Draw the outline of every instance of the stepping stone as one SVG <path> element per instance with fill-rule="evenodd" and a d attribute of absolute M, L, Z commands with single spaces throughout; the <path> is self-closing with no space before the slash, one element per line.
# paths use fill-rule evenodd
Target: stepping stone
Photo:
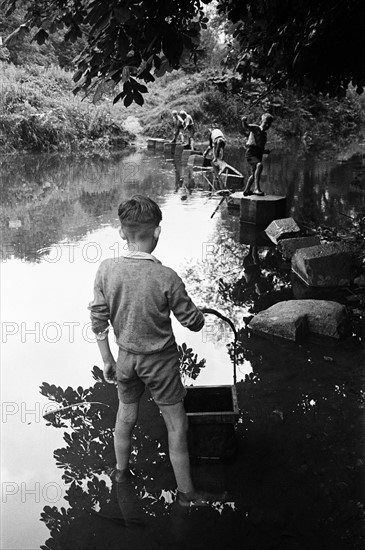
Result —
<path fill-rule="evenodd" d="M 147 147 L 148 149 L 163 150 L 163 146 L 166 141 L 165 139 L 161 138 L 148 138 L 147 141 Z"/>
<path fill-rule="evenodd" d="M 155 148 L 157 151 L 162 151 L 164 150 L 164 146 L 166 142 L 166 140 L 164 139 L 156 139 L 156 143 Z"/>
<path fill-rule="evenodd" d="M 292 271 L 309 286 L 318 287 L 348 286 L 351 281 L 351 276 L 354 260 L 347 246 L 342 243 L 332 242 L 334 243 L 326 243 L 297 250 L 294 254 L 291 261 Z"/>
<path fill-rule="evenodd" d="M 284 218 L 286 214 L 286 197 L 282 196 L 270 195 L 258 196 L 254 195 L 244 196 L 242 192 L 237 192 L 235 200 L 237 200 L 237 194 L 239 194 L 240 206 L 240 221 L 247 223 L 251 223 L 260 226 L 268 226 L 273 220 L 277 219 Z"/>
<path fill-rule="evenodd" d="M 292 217 L 289 218 L 277 219 L 271 222 L 265 231 L 268 236 L 274 244 L 278 244 L 279 240 L 284 239 L 290 237 L 298 236 L 301 232 L 300 228 Z"/>
<path fill-rule="evenodd" d="M 289 238 L 285 238 L 281 239 L 278 243 L 278 247 L 282 255 L 286 259 L 291 259 L 294 254 L 298 249 L 312 247 L 320 244 L 320 238 L 317 236 L 302 236 L 304 237 Z"/>
<path fill-rule="evenodd" d="M 271 338 L 277 337 L 293 341 L 298 341 L 304 337 L 309 333 L 332 338 L 338 339 L 345 335 L 348 330 L 349 324 L 346 307 L 333 301 L 321 300 L 309 300 L 291 300 L 280 302 L 257 314 L 250 322 L 248 326 L 250 330 L 255 334 Z"/>
<path fill-rule="evenodd" d="M 174 155 L 176 146 L 176 143 L 172 143 L 166 142 L 164 144 L 164 149 L 163 147 L 164 153 L 171 155 Z"/>

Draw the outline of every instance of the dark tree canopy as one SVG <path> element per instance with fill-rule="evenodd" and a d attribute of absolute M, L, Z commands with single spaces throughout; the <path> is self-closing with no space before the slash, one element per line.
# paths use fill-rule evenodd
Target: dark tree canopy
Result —
<path fill-rule="evenodd" d="M 106 81 L 123 84 L 123 88 L 114 101 L 123 99 L 126 107 L 134 101 L 139 104 L 143 103 L 143 95 L 148 89 L 139 81 L 150 82 L 154 80 L 153 71 L 158 76 L 169 68 L 178 68 L 182 54 L 188 51 L 194 52 L 199 43 L 199 30 L 207 25 L 201 2 L 197 0 L 170 1 L 165 0 L 31 0 L 26 3 L 25 24 L 35 31 L 34 39 L 40 44 L 44 43 L 51 34 L 58 30 L 66 28 L 65 40 L 74 41 L 83 36 L 87 41 L 87 45 L 75 61 L 76 67 L 74 78 L 76 85 L 75 92 L 80 90 L 98 95 Z M 25 8 L 23 0 L 3 0 L 1 6 L 6 9 L 9 15 L 18 8 Z"/>
<path fill-rule="evenodd" d="M 365 66 L 363 59 L 365 52 L 365 0 L 219 0 L 219 10 L 226 13 L 229 19 L 236 24 L 235 37 L 240 43 L 242 55 L 249 52 L 255 61 L 256 75 L 273 84 L 280 82 L 309 87 L 314 90 L 333 95 L 343 95 L 351 82 L 361 94 L 365 83 Z"/>
<path fill-rule="evenodd" d="M 60 30 L 65 30 L 65 40 L 73 42 L 82 37 L 87 45 L 75 61 L 75 92 L 80 91 L 99 97 L 108 81 L 123 86 L 114 101 L 122 99 L 127 107 L 134 101 L 141 105 L 147 89 L 145 84 L 172 68 L 179 68 L 188 51 L 195 57 L 199 51 L 200 30 L 208 25 L 202 4 L 211 4 L 211 0 L 29 0 L 2 0 L 1 5 L 9 16 L 18 8 L 25 9 L 24 23 L 39 44 L 43 44 L 50 35 Z M 240 45 L 237 64 L 247 65 L 252 60 L 252 76 L 263 80 L 271 85 L 289 84 L 335 95 L 343 95 L 351 83 L 361 94 L 365 83 L 365 65 L 362 60 L 365 53 L 365 0 L 217 0 L 219 12 L 235 24 L 234 34 Z"/>

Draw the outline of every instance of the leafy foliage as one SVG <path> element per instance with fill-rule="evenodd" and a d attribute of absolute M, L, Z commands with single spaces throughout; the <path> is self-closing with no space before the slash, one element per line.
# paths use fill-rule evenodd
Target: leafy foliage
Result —
<path fill-rule="evenodd" d="M 236 24 L 234 36 L 240 42 L 241 52 L 238 62 L 248 54 L 252 56 L 253 76 L 259 77 L 275 85 L 289 83 L 336 95 L 344 95 L 350 83 L 361 93 L 365 84 L 365 67 L 359 60 L 359 53 L 365 51 L 365 4 L 360 0 L 324 0 L 320 2 L 316 0 L 219 0 L 219 10 L 227 14 L 228 18 Z"/>
<path fill-rule="evenodd" d="M 65 40 L 72 43 L 85 37 L 86 45 L 75 62 L 77 68 L 74 79 L 77 84 L 75 92 L 82 90 L 88 94 L 92 93 L 97 97 L 102 93 L 105 82 L 122 83 L 122 91 L 116 95 L 114 102 L 124 99 L 124 105 L 128 106 L 133 102 L 143 105 L 143 94 L 147 92 L 147 87 L 139 81 L 150 82 L 154 80 L 152 69 L 158 77 L 170 69 L 179 67 L 181 57 L 185 51 L 194 51 L 199 44 L 199 31 L 206 26 L 206 19 L 199 0 L 186 0 L 178 2 L 160 2 L 156 0 L 138 0 L 104 2 L 103 0 L 72 0 L 68 2 L 61 0 L 28 2 L 25 18 L 28 27 L 35 29 L 34 40 L 39 44 L 44 44 L 50 35 L 62 29 L 66 29 Z M 12 14 L 21 4 L 20 0 L 3 0 L 2 7 L 7 9 L 7 15 Z"/>
<path fill-rule="evenodd" d="M 183 382 L 185 384 L 188 378 L 195 380 L 198 376 L 202 368 L 206 367 L 206 360 L 204 359 L 198 361 L 197 354 L 194 354 L 192 349 L 187 347 L 188 346 L 184 343 L 180 346 L 178 346 L 178 350 L 180 366 L 180 370 Z"/>

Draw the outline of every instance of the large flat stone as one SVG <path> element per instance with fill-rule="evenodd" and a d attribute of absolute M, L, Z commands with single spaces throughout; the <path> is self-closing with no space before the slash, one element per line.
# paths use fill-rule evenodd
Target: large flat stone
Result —
<path fill-rule="evenodd" d="M 168 142 L 164 139 L 162 138 L 160 139 L 156 139 L 155 149 L 158 151 L 163 151 L 164 149 L 164 145 Z"/>
<path fill-rule="evenodd" d="M 268 226 L 273 220 L 285 217 L 286 213 L 286 197 L 273 195 L 258 196 L 254 195 L 244 196 L 243 191 L 240 200 L 240 218 L 242 222 L 254 224 L 260 226 Z"/>
<path fill-rule="evenodd" d="M 310 333 L 322 336 L 338 339 L 342 337 L 346 332 L 348 328 L 348 320 L 346 308 L 342 305 L 335 302 L 324 300 L 289 300 L 280 302 L 265 310 L 257 314 L 248 325 L 250 330 L 255 334 L 267 337 L 278 337 L 293 341 L 297 341 L 303 338 L 306 334 Z"/>
<path fill-rule="evenodd" d="M 273 220 L 266 229 L 266 233 L 270 239 L 274 244 L 278 244 L 280 240 L 299 235 L 301 231 L 295 220 L 291 217 L 287 218 Z"/>
<path fill-rule="evenodd" d="M 292 270 L 309 286 L 331 287 L 336 286 L 346 286 L 350 284 L 353 264 L 353 258 L 347 247 L 341 243 L 333 242 L 335 243 L 327 243 L 297 250 L 294 254 L 291 261 Z"/>
<path fill-rule="evenodd" d="M 147 148 L 152 149 L 159 150 L 163 150 L 164 142 L 165 144 L 166 140 L 162 138 L 148 138 L 147 141 Z"/>
<path fill-rule="evenodd" d="M 278 243 L 278 247 L 282 255 L 286 259 L 291 259 L 294 254 L 298 249 L 311 247 L 316 246 L 320 244 L 320 238 L 317 236 L 304 236 L 302 237 L 286 238 L 279 241 Z"/>

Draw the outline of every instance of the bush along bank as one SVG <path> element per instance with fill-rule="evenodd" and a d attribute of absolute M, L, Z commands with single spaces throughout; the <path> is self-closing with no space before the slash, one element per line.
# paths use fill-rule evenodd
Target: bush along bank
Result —
<path fill-rule="evenodd" d="M 242 140 L 241 116 L 246 115 L 250 122 L 259 122 L 261 114 L 265 111 L 269 111 L 275 116 L 275 123 L 270 130 L 270 140 L 284 146 L 289 142 L 294 142 L 305 151 L 338 150 L 354 142 L 361 142 L 365 140 L 365 94 L 359 96 L 351 88 L 344 99 L 330 98 L 319 95 L 299 93 L 289 89 L 277 90 L 266 93 L 264 85 L 258 82 L 247 82 L 242 84 L 237 92 L 232 94 L 232 86 L 227 78 L 220 78 L 209 70 L 196 74 L 186 74 L 182 71 L 174 71 L 151 84 L 146 99 L 145 111 L 141 121 L 144 126 L 144 133 L 152 137 L 166 137 L 173 134 L 171 111 L 183 109 L 193 116 L 196 126 L 196 139 L 206 140 L 210 125 L 215 121 L 233 142 Z"/>
<path fill-rule="evenodd" d="M 111 149 L 122 148 L 129 144 L 134 135 L 122 128 L 125 115 L 119 107 L 113 107 L 111 99 L 105 99 L 94 104 L 88 99 L 83 100 L 78 96 L 74 96 L 72 92 L 73 85 L 72 74 L 55 66 L 46 68 L 39 66 L 18 67 L 4 62 L 0 64 L 0 153 L 27 152 L 49 152 L 58 151 L 66 153 L 79 153 L 83 154 L 96 153 L 106 155 Z"/>

